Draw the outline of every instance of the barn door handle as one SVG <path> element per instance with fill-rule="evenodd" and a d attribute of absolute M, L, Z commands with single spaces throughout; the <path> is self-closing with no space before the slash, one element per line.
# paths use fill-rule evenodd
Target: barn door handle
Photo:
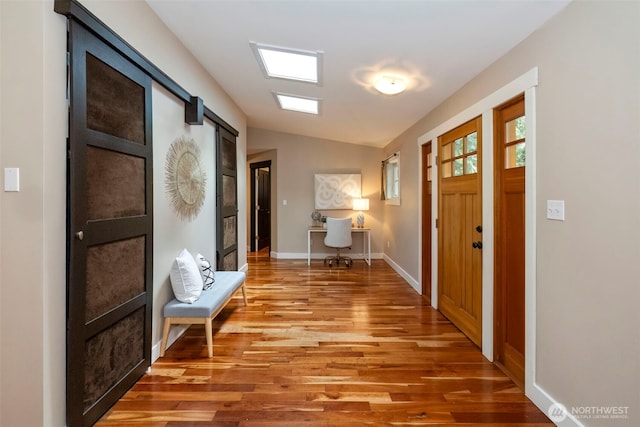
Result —
<path fill-rule="evenodd" d="M 78 231 L 80 232 L 76 232 L 75 235 L 76 239 L 82 241 L 84 237 L 84 235 L 83 231 Z"/>

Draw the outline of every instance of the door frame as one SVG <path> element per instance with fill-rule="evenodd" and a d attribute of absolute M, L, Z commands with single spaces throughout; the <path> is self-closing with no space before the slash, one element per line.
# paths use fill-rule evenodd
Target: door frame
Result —
<path fill-rule="evenodd" d="M 250 240 L 250 251 L 256 251 L 258 245 L 255 236 L 259 231 L 257 225 L 256 207 L 257 191 L 256 184 L 257 170 L 264 168 L 268 168 L 271 177 L 271 160 L 267 160 L 253 163 L 250 163 L 250 203 L 250 232 L 249 236 Z M 271 189 L 268 190 L 271 194 Z M 271 209 L 270 205 L 268 209 Z M 271 226 L 271 220 L 270 222 L 270 228 Z M 271 243 L 270 246 L 270 251 L 271 249 Z"/>
<path fill-rule="evenodd" d="M 418 150 L 422 151 L 422 146 L 427 143 L 437 144 L 437 138 L 448 131 L 480 115 L 482 116 L 482 132 L 484 141 L 493 141 L 493 109 L 520 94 L 525 93 L 526 137 L 527 166 L 525 178 L 526 203 L 525 210 L 526 219 L 525 232 L 525 333 L 526 339 L 525 364 L 525 394 L 535 401 L 548 402 L 548 398 L 535 382 L 536 326 L 536 162 L 535 154 L 536 140 L 536 88 L 538 84 L 538 67 L 533 68 L 424 134 L 417 138 Z M 482 209 L 483 225 L 482 306 L 483 315 L 482 338 L 482 353 L 489 361 L 493 361 L 494 287 L 494 208 L 493 203 L 484 203 Z M 431 303 L 434 308 L 438 308 L 438 254 L 437 250 L 438 230 L 432 220 L 432 266 Z M 494 200 L 493 173 L 484 173 L 482 180 L 482 192 L 486 200 Z M 492 150 L 487 150 L 482 158 L 483 171 L 494 171 L 494 156 Z M 418 194 L 422 194 L 423 173 L 421 155 L 417 159 L 419 171 L 418 186 Z M 422 241 L 418 246 L 418 273 L 422 273 Z M 432 212 L 438 212 L 438 198 L 432 198 Z M 432 189 L 434 194 L 438 192 L 437 180 L 433 180 Z M 433 163 L 433 175 L 438 173 L 437 161 Z M 418 221 L 419 236 L 422 236 L 422 221 Z M 420 218 L 423 218 L 422 205 L 418 204 Z M 423 278 L 419 278 L 422 287 Z"/>
<path fill-rule="evenodd" d="M 421 154 L 421 167 L 423 172 L 421 175 L 421 210 L 421 254 L 427 252 L 431 255 L 433 242 L 432 235 L 432 226 L 434 219 L 432 208 L 433 194 L 433 173 L 437 150 L 433 151 L 433 145 L 431 141 L 427 141 L 422 147 Z M 430 305 L 432 296 L 431 289 L 432 268 L 431 259 L 429 258 L 427 263 L 421 255 L 421 277 L 428 280 L 421 280 L 421 295 Z M 428 174 L 427 169 L 431 166 L 432 179 L 428 180 Z M 425 185 L 428 182 L 431 183 L 431 193 Z M 428 158 L 431 154 L 431 165 Z M 425 202 L 429 198 L 429 203 Z"/>

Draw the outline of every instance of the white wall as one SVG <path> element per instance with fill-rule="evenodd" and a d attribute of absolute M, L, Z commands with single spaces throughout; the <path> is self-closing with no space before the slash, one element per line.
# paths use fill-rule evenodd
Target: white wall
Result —
<path fill-rule="evenodd" d="M 568 419 L 568 424 L 631 426 L 640 425 L 640 316 L 638 309 L 640 266 L 640 230 L 636 224 L 640 215 L 640 170 L 637 166 L 640 150 L 640 8 L 639 2 L 599 2 L 573 1 L 563 11 L 394 141 L 385 151 L 399 147 L 419 161 L 417 138 L 536 66 L 539 70 L 537 93 L 536 161 L 537 247 L 536 348 L 535 397 L 539 402 L 552 399 L 568 407 L 607 406 L 628 406 L 628 418 L 618 420 Z M 420 244 L 418 235 L 409 235 L 391 257 L 418 278 L 416 254 Z M 390 207 L 384 211 L 389 235 L 406 234 L 404 210 L 395 210 Z M 564 222 L 548 221 L 545 216 L 546 200 L 565 199 L 567 216 Z M 412 177 L 407 177 L 403 162 L 402 194 L 418 198 L 418 167 Z"/>
<path fill-rule="evenodd" d="M 53 12 L 53 0 L 0 1 L 0 167 L 20 167 L 21 191 L 17 193 L 0 192 L 0 426 L 65 426 L 65 331 L 66 141 L 67 108 L 65 100 L 66 78 L 66 18 Z M 246 155 L 246 117 L 157 18 L 143 1 L 94 1 L 86 3 L 91 11 L 189 92 L 202 98 L 208 107 L 240 132 L 237 142 L 239 165 L 238 176 L 240 223 L 245 221 L 246 202 L 243 191 L 246 186 L 244 159 Z M 194 231 L 196 225 L 176 222 L 165 205 L 156 209 L 156 227 L 166 227 L 173 239 L 155 234 L 154 285 L 154 318 L 157 323 L 161 301 L 168 297 L 166 270 L 172 252 L 184 246 L 193 251 L 203 248 L 203 254 L 212 256 L 210 243 Z M 166 114 L 168 122 L 163 123 L 154 116 L 154 174 L 161 173 L 167 145 L 179 134 L 192 133 L 206 153 L 214 149 L 206 145 L 212 134 L 211 125 L 195 128 L 173 121 L 173 114 L 180 109 L 179 120 L 184 112 L 171 96 L 154 87 L 153 102 L 158 114 Z M 239 227 L 239 266 L 246 266 L 246 230 Z M 155 176 L 154 199 L 159 204 L 163 204 L 164 181 Z M 159 326 L 154 324 L 154 341 L 159 339 Z M 203 216 L 199 226 L 211 229 Z M 204 208 L 202 215 L 212 215 L 210 206 Z"/>

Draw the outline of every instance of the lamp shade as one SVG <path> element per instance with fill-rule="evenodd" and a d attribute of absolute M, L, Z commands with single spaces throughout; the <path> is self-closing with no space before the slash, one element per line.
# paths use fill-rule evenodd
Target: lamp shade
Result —
<path fill-rule="evenodd" d="M 353 199 L 353 210 L 358 211 L 368 211 L 369 209 L 369 199 L 365 198 L 360 198 L 362 199 Z"/>

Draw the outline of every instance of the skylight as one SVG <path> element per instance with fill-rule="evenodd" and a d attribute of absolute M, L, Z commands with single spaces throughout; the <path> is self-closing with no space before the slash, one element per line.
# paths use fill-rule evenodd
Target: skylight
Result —
<path fill-rule="evenodd" d="M 263 72 L 267 78 L 276 78 L 285 79 L 321 84 L 321 75 L 320 71 L 322 56 L 322 52 L 316 51 L 309 51 L 258 44 L 254 42 L 249 42 Z"/>
<path fill-rule="evenodd" d="M 273 93 L 281 109 L 313 114 L 318 115 L 319 113 L 319 99 L 290 95 L 279 93 Z"/>

